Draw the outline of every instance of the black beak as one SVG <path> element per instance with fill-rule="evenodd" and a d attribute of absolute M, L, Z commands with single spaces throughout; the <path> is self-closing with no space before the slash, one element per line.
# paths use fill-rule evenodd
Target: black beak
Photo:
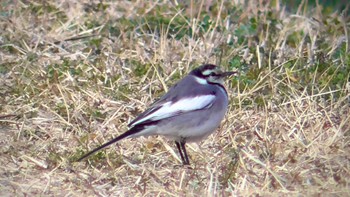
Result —
<path fill-rule="evenodd" d="M 239 73 L 237 72 L 225 72 L 221 74 L 223 77 L 228 77 L 233 75 L 237 75 Z"/>

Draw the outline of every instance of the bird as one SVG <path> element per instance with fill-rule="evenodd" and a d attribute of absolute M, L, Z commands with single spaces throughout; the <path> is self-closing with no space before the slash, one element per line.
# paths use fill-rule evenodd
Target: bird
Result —
<path fill-rule="evenodd" d="M 185 145 L 188 142 L 198 142 L 205 138 L 215 131 L 219 126 L 225 115 L 228 108 L 229 101 L 227 92 L 224 86 L 224 79 L 238 72 L 224 72 L 217 66 L 213 64 L 204 64 L 194 69 L 186 76 L 170 88 L 169 91 L 152 104 L 149 108 L 139 115 L 128 124 L 129 130 L 80 157 L 77 161 L 79 162 L 100 150 L 125 138 L 133 138 L 141 136 L 145 137 L 155 135 L 160 135 L 171 140 L 174 140 L 183 164 L 184 165 L 190 165 L 190 163 Z"/>

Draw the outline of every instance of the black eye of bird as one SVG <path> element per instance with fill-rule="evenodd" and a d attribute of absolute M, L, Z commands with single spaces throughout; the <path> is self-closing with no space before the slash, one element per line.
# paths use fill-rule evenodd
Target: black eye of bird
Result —
<path fill-rule="evenodd" d="M 213 72 L 212 73 L 211 72 L 209 76 L 218 76 L 218 74 L 217 74 Z"/>

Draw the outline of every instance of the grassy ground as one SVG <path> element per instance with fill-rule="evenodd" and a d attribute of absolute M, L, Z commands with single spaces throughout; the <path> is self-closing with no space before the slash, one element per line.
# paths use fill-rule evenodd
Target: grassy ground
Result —
<path fill-rule="evenodd" d="M 206 1 L 185 3 L 179 1 L 165 2 L 128 1 L 114 2 L 92 1 L 5 1 L 0 2 L 0 154 L 0 196 L 82 196 L 157 196 L 232 196 L 350 196 L 350 139 L 349 76 L 350 66 L 349 43 L 349 7 L 339 6 L 332 8 L 302 3 L 293 7 L 286 6 L 277 1 L 265 1 L 259 5 L 256 0 L 242 3 Z M 169 87 L 195 67 L 203 63 L 217 63 L 225 70 L 239 69 L 241 75 L 226 84 L 230 97 L 230 106 L 226 117 L 218 131 L 199 144 L 189 144 L 188 149 L 192 163 L 191 168 L 182 167 L 174 144 L 161 137 L 127 139 L 90 157 L 88 161 L 77 163 L 72 162 L 84 153 L 127 130 L 126 125 Z"/>

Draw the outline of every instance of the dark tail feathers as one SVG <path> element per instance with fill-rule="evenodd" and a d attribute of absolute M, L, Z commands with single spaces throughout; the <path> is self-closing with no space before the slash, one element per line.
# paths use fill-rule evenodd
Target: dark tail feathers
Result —
<path fill-rule="evenodd" d="M 142 130 L 143 128 L 138 127 L 134 127 L 119 136 L 100 146 L 94 149 L 81 157 L 76 161 L 79 162 L 93 154 L 98 151 L 114 143 L 118 142 L 118 141 L 130 136 Z"/>

